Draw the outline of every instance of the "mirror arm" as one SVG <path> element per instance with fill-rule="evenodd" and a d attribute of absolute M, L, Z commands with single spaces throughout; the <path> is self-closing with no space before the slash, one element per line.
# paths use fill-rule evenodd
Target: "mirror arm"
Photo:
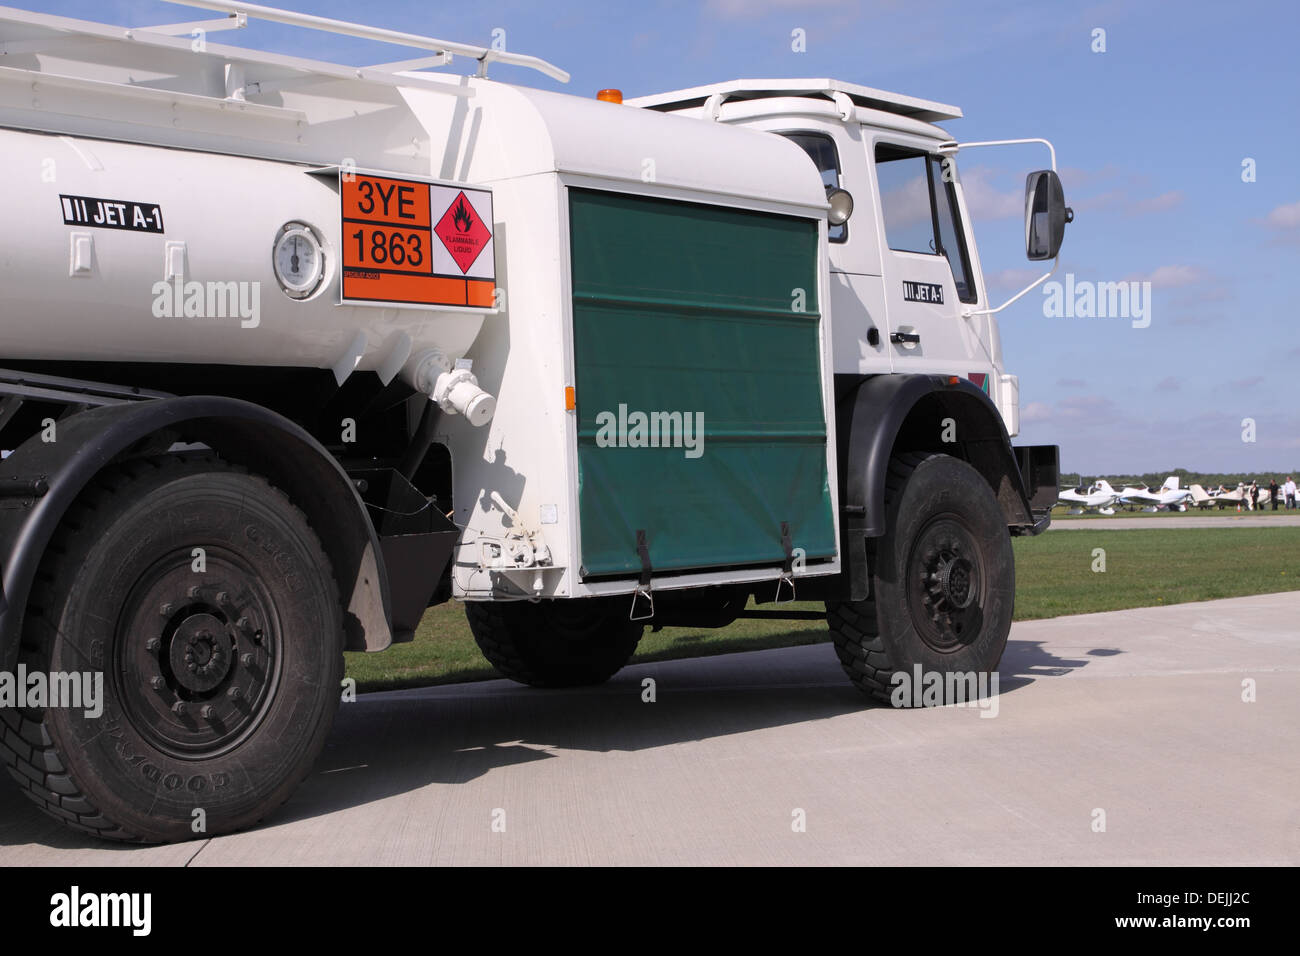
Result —
<path fill-rule="evenodd" d="M 1039 278 L 995 309 L 975 310 L 967 309 L 962 312 L 963 318 L 969 318 L 978 315 L 990 315 L 998 313 L 1012 304 L 1052 276 L 1059 266 L 1060 259 L 1059 254 L 1055 259 L 1051 270 Z"/>
<path fill-rule="evenodd" d="M 1055 148 L 1050 141 L 1040 138 L 1027 138 L 1025 139 L 1014 139 L 959 143 L 955 141 L 945 142 L 938 147 L 938 152 L 947 155 L 955 154 L 960 150 L 981 147 L 1028 144 L 1044 144 L 1050 153 L 1051 169 L 1057 172 Z"/>
<path fill-rule="evenodd" d="M 1057 172 L 1055 148 L 1050 141 L 1040 138 L 1026 138 L 962 143 L 951 141 L 941 144 L 938 150 L 941 154 L 952 155 L 963 149 L 982 147 L 1029 144 L 1041 144 L 1046 146 L 1050 154 L 1051 170 Z M 1059 266 L 1060 259 L 1059 254 L 1054 260 L 1052 269 L 995 309 L 975 310 L 967 309 L 962 312 L 963 317 L 968 318 L 978 315 L 990 315 L 999 313 L 1045 281 L 1053 275 Z"/>

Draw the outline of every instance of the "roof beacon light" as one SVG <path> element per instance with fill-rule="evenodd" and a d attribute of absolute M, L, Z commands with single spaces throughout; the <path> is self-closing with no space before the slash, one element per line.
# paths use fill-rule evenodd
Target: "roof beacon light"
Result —
<path fill-rule="evenodd" d="M 610 88 L 599 90 L 597 94 L 597 99 L 601 101 L 619 104 L 623 103 L 623 95 L 621 90 Z"/>

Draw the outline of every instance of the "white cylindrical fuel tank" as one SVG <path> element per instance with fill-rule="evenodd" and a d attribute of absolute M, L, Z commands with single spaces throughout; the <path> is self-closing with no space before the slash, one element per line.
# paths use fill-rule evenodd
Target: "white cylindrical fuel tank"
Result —
<path fill-rule="evenodd" d="M 478 334 L 485 313 L 339 305 L 341 215 L 337 176 L 314 174 L 302 165 L 181 149 L 0 129 L 0 181 L 6 182 L 0 252 L 0 360 L 29 359 L 189 363 L 332 368 L 341 379 L 354 370 L 375 370 L 386 380 L 399 372 L 413 384 L 417 359 L 435 349 L 452 361 L 462 356 Z M 273 267 L 273 249 L 284 228 L 301 223 L 322 242 L 324 278 L 308 291 L 282 288 Z M 215 296 L 204 294 L 202 315 L 186 315 L 185 301 L 196 288 L 216 284 Z M 280 253 L 297 267 L 310 254 L 304 247 L 286 246 Z"/>

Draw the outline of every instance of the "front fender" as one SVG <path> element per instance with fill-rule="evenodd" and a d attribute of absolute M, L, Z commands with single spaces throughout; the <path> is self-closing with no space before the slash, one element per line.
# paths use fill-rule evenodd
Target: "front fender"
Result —
<path fill-rule="evenodd" d="M 938 451 L 966 460 L 987 479 L 998 500 L 1010 529 L 1034 529 L 1037 525 L 1026 492 L 1019 464 L 998 409 L 981 389 L 954 376 L 890 374 L 837 381 L 837 427 L 844 555 L 848 564 L 849 590 L 857 600 L 867 595 L 866 539 L 883 535 L 886 530 L 885 496 L 890 458 L 899 451 Z M 948 442 L 946 420 L 951 419 L 952 440 Z"/>

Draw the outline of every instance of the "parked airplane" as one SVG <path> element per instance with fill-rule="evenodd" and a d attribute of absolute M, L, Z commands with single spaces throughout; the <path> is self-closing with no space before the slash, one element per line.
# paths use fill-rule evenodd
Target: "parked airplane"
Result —
<path fill-rule="evenodd" d="M 1079 514 L 1090 509 L 1104 515 L 1114 515 L 1114 503 L 1118 500 L 1118 494 L 1104 479 L 1100 479 L 1088 488 L 1086 492 L 1081 488 L 1068 490 L 1058 494 L 1058 502 L 1070 508 L 1070 514 Z"/>
<path fill-rule="evenodd" d="M 1191 500 L 1198 508 L 1203 509 L 1209 508 L 1215 506 L 1215 496 L 1207 493 L 1203 487 L 1197 483 L 1193 483 L 1190 487 Z"/>
<path fill-rule="evenodd" d="M 1245 501 L 1244 484 L 1240 482 L 1234 490 L 1226 490 L 1221 484 L 1219 493 L 1213 496 L 1214 503 L 1221 509 L 1230 506 L 1241 506 Z"/>
<path fill-rule="evenodd" d="M 1145 486 L 1126 486 L 1119 495 L 1119 500 L 1122 504 L 1142 507 L 1146 510 L 1154 511 L 1161 506 L 1167 507 L 1171 510 L 1186 510 L 1186 502 L 1194 497 L 1191 489 L 1180 489 L 1178 476 L 1169 476 L 1159 490 L 1153 492 Z"/>

